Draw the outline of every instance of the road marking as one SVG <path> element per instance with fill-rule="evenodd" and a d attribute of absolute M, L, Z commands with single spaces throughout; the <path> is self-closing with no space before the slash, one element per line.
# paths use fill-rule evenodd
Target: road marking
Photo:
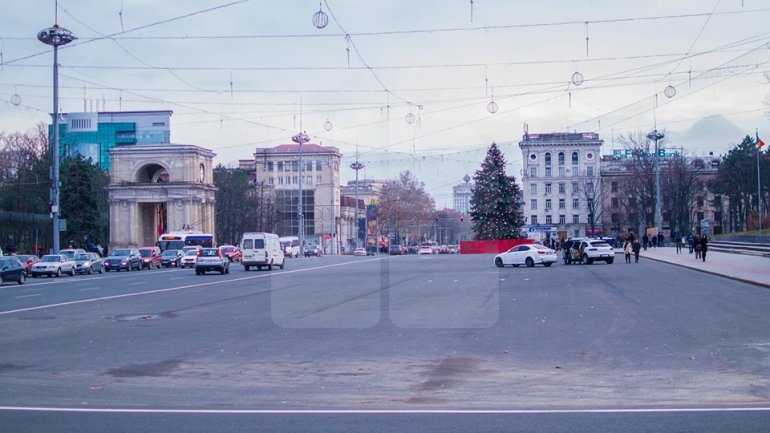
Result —
<path fill-rule="evenodd" d="M 176 280 L 183 279 L 186 277 L 171 277 L 173 278 L 169 278 L 169 280 Z"/>
<path fill-rule="evenodd" d="M 144 284 L 147 282 L 142 281 L 140 282 L 129 283 L 128 286 L 132 286 Z"/>
<path fill-rule="evenodd" d="M 210 282 L 193 284 L 169 288 L 107 296 L 59 303 L 38 306 L 4 311 L 0 311 L 0 316 L 23 312 L 33 311 L 58 307 L 88 303 L 153 294 L 170 292 L 193 288 L 217 285 L 221 285 L 223 281 L 218 280 Z M 375 259 L 361 260 L 339 263 L 302 269 L 268 273 L 226 280 L 225 282 L 232 282 L 273 277 L 316 270 L 357 264 L 363 261 L 375 261 L 382 260 L 380 257 Z"/>
<path fill-rule="evenodd" d="M 33 297 L 39 296 L 42 295 L 38 293 L 39 294 L 22 295 L 14 297 L 18 299 Z"/>
<path fill-rule="evenodd" d="M 497 414 L 622 414 L 645 413 L 705 413 L 728 412 L 770 412 L 770 406 L 756 407 L 726 407 L 722 408 L 712 407 L 695 408 L 691 407 L 677 408 L 629 408 L 607 409 L 549 409 L 473 410 L 432 410 L 408 409 L 400 410 L 396 409 L 390 410 L 362 410 L 354 409 L 328 410 L 320 409 L 316 410 L 242 409 L 169 409 L 117 408 L 45 407 L 11 406 L 0 406 L 0 411 L 62 412 L 79 413 L 127 413 L 150 414 L 158 413 L 167 414 L 277 414 L 284 414 L 474 414 L 478 415 Z"/>
<path fill-rule="evenodd" d="M 83 288 L 77 290 L 79 291 L 89 291 L 102 289 L 99 287 L 87 287 L 89 288 Z"/>

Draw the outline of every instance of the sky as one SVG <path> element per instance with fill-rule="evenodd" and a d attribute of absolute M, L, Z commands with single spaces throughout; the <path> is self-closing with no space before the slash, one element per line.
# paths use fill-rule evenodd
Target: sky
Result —
<path fill-rule="evenodd" d="M 380 179 L 394 178 L 401 170 L 413 170 L 440 207 L 451 206 L 451 187 L 478 169 L 488 146 L 497 141 L 510 165 L 510 174 L 520 177 L 522 159 L 518 145 L 526 125 L 530 132 L 598 132 L 605 143 L 604 154 L 619 146 L 619 136 L 659 129 L 671 137 L 670 145 L 694 154 L 722 154 L 746 134 L 770 135 L 768 107 L 770 60 L 770 3 L 759 0 L 652 0 L 643 2 L 583 0 L 514 1 L 510 0 L 385 0 L 376 2 L 360 0 L 103 0 L 98 2 L 79 0 L 47 0 L 6 3 L 0 18 L 0 132 L 25 131 L 50 120 L 52 108 L 52 49 L 36 40 L 37 32 L 55 23 L 73 32 L 79 39 L 59 51 L 61 111 L 173 110 L 170 135 L 174 143 L 193 144 L 214 150 L 217 163 L 232 165 L 251 156 L 255 148 L 289 143 L 291 136 L 304 129 L 315 143 L 339 147 L 345 168 L 357 158 L 367 166 L 360 175 Z M 329 21 L 325 28 L 315 28 L 312 17 L 321 9 Z M 356 177 L 352 169 L 343 169 L 343 182 Z"/>

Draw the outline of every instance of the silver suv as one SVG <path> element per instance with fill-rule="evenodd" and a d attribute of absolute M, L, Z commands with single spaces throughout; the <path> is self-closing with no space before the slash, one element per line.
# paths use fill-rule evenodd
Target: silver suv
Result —
<path fill-rule="evenodd" d="M 223 274 L 229 273 L 229 260 L 221 250 L 220 248 L 203 248 L 198 251 L 198 255 L 195 261 L 195 269 L 196 275 L 202 275 L 209 271 L 217 271 Z"/>

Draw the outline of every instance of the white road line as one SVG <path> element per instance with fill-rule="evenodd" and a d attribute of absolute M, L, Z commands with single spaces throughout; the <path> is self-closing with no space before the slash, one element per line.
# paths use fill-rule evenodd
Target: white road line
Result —
<path fill-rule="evenodd" d="M 169 278 L 169 280 L 176 280 L 183 279 L 186 277 L 171 277 L 173 278 Z"/>
<path fill-rule="evenodd" d="M 132 286 L 144 284 L 147 282 L 142 281 L 140 282 L 129 283 L 128 286 Z"/>
<path fill-rule="evenodd" d="M 320 410 L 239 409 L 163 409 L 119 408 L 43 407 L 13 406 L 0 406 L 0 411 L 62 412 L 81 413 L 128 413 L 151 414 L 157 413 L 170 414 L 475 414 L 480 415 L 495 414 L 618 414 L 649 413 L 706 413 L 729 412 L 770 412 L 770 406 L 756 407 L 711 407 L 657 408 L 579 409 L 557 409 L 483 410 L 421 410 L 417 409 L 393 410 L 359 410 L 355 409 L 347 410 Z"/>
<path fill-rule="evenodd" d="M 79 291 L 87 291 L 98 290 L 102 288 L 100 287 L 89 287 L 87 288 L 83 288 L 77 290 Z"/>
<path fill-rule="evenodd" d="M 176 287 L 139 292 L 93 298 L 59 303 L 38 306 L 4 311 L 0 311 L 0 316 L 23 312 L 33 311 L 58 307 L 88 303 L 153 294 L 177 291 L 186 289 L 216 285 L 222 285 L 223 281 L 218 280 L 210 282 L 186 285 Z M 366 261 L 377 261 L 382 259 L 381 258 L 353 261 L 301 269 L 275 272 L 275 271 L 270 272 L 253 276 L 249 276 L 227 280 L 225 282 L 232 282 L 273 277 L 279 277 L 283 275 L 291 274 L 310 271 L 356 264 Z"/>
<path fill-rule="evenodd" d="M 14 298 L 19 299 L 33 297 L 39 296 L 42 295 L 38 293 L 38 294 L 23 295 L 17 296 Z"/>

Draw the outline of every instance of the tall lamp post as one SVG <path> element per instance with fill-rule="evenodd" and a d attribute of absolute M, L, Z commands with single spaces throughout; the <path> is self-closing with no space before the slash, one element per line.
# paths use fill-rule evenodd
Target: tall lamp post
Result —
<path fill-rule="evenodd" d="M 302 132 L 292 137 L 292 141 L 299 144 L 299 162 L 298 185 L 298 202 L 297 206 L 298 228 L 298 236 L 300 247 L 300 256 L 304 255 L 304 231 L 303 208 L 302 185 L 304 180 L 302 175 L 303 165 L 303 160 L 302 145 L 310 141 L 310 137 L 304 132 Z"/>
<path fill-rule="evenodd" d="M 661 200 L 660 193 L 660 162 L 658 141 L 664 139 L 664 134 L 660 133 L 656 129 L 647 135 L 647 138 L 655 141 L 655 161 L 655 198 L 656 202 L 655 207 L 655 218 L 656 232 L 660 233 L 662 226 Z"/>
<path fill-rule="evenodd" d="M 358 193 L 359 185 L 359 170 L 363 169 L 366 166 L 357 160 L 349 166 L 356 172 L 355 185 L 355 230 L 356 248 L 360 247 L 359 228 L 359 197 Z"/>
<path fill-rule="evenodd" d="M 41 30 L 37 35 L 39 41 L 53 47 L 54 58 L 53 65 L 53 123 L 52 166 L 51 209 L 51 215 L 53 222 L 53 252 L 58 253 L 60 245 L 59 232 L 60 228 L 59 209 L 60 177 L 59 133 L 58 98 L 58 47 L 65 45 L 77 38 L 70 31 L 55 24 L 52 27 Z"/>

